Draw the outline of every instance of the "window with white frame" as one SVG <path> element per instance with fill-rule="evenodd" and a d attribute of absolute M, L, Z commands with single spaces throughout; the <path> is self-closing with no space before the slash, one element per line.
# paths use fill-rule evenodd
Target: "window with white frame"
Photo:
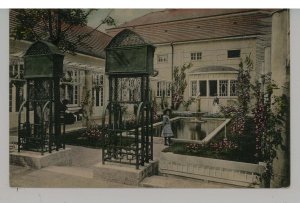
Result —
<path fill-rule="evenodd" d="M 162 82 L 157 82 L 157 92 L 156 96 L 159 97 L 163 96 L 162 95 Z"/>
<path fill-rule="evenodd" d="M 199 96 L 207 96 L 207 81 L 205 80 L 200 80 L 199 83 Z"/>
<path fill-rule="evenodd" d="M 202 53 L 200 52 L 192 52 L 190 56 L 191 56 L 191 60 L 194 61 L 196 61 L 201 60 L 202 56 Z"/>
<path fill-rule="evenodd" d="M 158 97 L 160 97 L 164 96 L 169 97 L 171 96 L 171 92 L 172 86 L 171 82 L 170 82 L 161 81 L 157 82 L 157 91 L 156 96 Z"/>
<path fill-rule="evenodd" d="M 197 96 L 197 81 L 191 81 L 191 96 L 193 97 Z"/>
<path fill-rule="evenodd" d="M 229 97 L 227 96 L 233 97 L 237 96 L 237 80 L 193 80 L 191 81 L 190 82 L 190 92 L 191 96 L 199 96 L 204 97 L 208 96 L 213 97 L 217 96 L 224 97 Z"/>
<path fill-rule="evenodd" d="M 104 95 L 103 90 L 104 80 L 104 76 L 102 74 L 98 73 L 94 74 L 95 78 L 94 76 L 93 86 L 94 84 L 93 92 L 95 101 L 94 103 L 96 107 L 101 106 L 103 106 L 104 101 L 103 96 Z"/>
<path fill-rule="evenodd" d="M 171 82 L 167 82 L 167 83 L 166 87 L 167 85 L 166 90 L 166 96 L 169 97 L 171 96 L 172 84 Z"/>
<path fill-rule="evenodd" d="M 81 83 L 80 83 L 82 75 L 81 71 L 76 69 L 68 69 L 65 73 L 63 80 L 62 78 L 61 87 L 62 89 L 61 94 L 62 98 L 68 100 L 68 104 L 71 105 L 79 105 L 80 101 L 79 102 L 80 94 L 80 89 Z"/>
<path fill-rule="evenodd" d="M 219 96 L 228 96 L 228 80 L 219 80 Z"/>
<path fill-rule="evenodd" d="M 162 54 L 164 55 L 157 55 L 157 62 L 160 63 L 167 63 L 168 61 L 168 55 L 166 54 Z"/>
<path fill-rule="evenodd" d="M 230 96 L 237 96 L 237 80 L 230 80 Z"/>
<path fill-rule="evenodd" d="M 20 59 L 12 59 L 14 60 L 10 60 L 9 71 L 10 82 L 9 91 L 9 111 L 12 112 L 18 112 L 21 105 L 24 100 L 24 95 L 25 81 L 23 75 L 24 77 L 24 65 L 22 60 Z M 14 109 L 13 106 L 13 102 L 14 104 Z"/>

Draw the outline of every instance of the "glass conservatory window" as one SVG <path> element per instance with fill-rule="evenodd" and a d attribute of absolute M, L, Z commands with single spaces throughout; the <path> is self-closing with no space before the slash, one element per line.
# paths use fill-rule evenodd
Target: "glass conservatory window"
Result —
<path fill-rule="evenodd" d="M 237 80 L 197 80 L 193 81 L 194 80 L 190 81 L 190 92 L 191 96 L 199 96 L 204 97 L 208 96 L 213 97 L 218 96 L 222 97 L 231 96 L 237 96 Z M 197 88 L 197 82 L 199 86 Z"/>
<path fill-rule="evenodd" d="M 231 80 L 230 83 L 230 96 L 237 96 L 237 80 Z"/>
<path fill-rule="evenodd" d="M 197 81 L 191 81 L 191 96 L 195 96 L 194 97 L 198 95 L 196 95 L 197 93 Z"/>
<path fill-rule="evenodd" d="M 207 81 L 205 80 L 201 80 L 203 81 L 199 81 L 199 92 L 200 96 L 207 96 Z"/>
<path fill-rule="evenodd" d="M 210 80 L 209 83 L 209 96 L 213 96 L 211 97 L 216 96 L 217 96 L 217 80 Z"/>
<path fill-rule="evenodd" d="M 228 80 L 220 80 L 219 83 L 219 96 L 228 96 Z"/>
<path fill-rule="evenodd" d="M 166 96 L 168 97 L 172 96 L 171 95 L 172 84 L 169 82 L 167 82 L 167 86 L 166 89 L 167 87 L 166 92 Z"/>

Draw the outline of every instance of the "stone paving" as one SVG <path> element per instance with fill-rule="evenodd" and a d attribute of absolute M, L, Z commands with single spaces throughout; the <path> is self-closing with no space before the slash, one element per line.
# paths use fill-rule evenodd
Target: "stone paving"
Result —
<path fill-rule="evenodd" d="M 72 149 L 71 157 L 72 159 L 72 166 L 51 166 L 38 170 L 12 165 L 10 167 L 10 183 L 11 187 L 20 187 L 43 188 L 49 188 L 53 187 L 60 188 L 74 188 L 78 187 L 83 188 L 132 188 L 133 186 L 107 181 L 100 178 L 94 178 L 92 167 L 101 161 L 102 155 L 102 151 L 99 149 L 95 149 L 77 146 L 66 146 Z M 140 185 L 140 187 L 175 188 L 227 188 L 232 186 L 224 184 L 206 182 L 171 176 L 167 177 L 163 176 L 153 176 L 145 179 Z M 158 160 L 161 152 L 165 147 L 159 137 L 154 140 L 154 160 Z"/>

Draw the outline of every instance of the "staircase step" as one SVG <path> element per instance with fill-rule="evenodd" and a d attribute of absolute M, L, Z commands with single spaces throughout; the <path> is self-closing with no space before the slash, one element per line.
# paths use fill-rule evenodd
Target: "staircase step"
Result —
<path fill-rule="evenodd" d="M 190 179 L 181 177 L 173 176 L 152 176 L 144 179 L 140 184 L 140 185 L 144 187 L 159 188 L 232 188 L 236 186 L 231 185 L 205 181 Z"/>
<path fill-rule="evenodd" d="M 75 166 L 70 167 L 66 166 L 50 166 L 43 169 L 41 170 L 45 170 L 48 171 L 58 173 L 66 175 L 70 175 L 79 177 L 88 178 L 93 178 L 93 172 L 92 168 L 78 167 L 73 167 Z"/>

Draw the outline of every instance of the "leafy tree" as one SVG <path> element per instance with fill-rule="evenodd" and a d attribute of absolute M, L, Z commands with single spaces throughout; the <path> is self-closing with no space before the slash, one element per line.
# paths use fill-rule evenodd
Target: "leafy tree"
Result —
<path fill-rule="evenodd" d="M 187 86 L 186 75 L 185 71 L 193 66 L 192 65 L 190 62 L 189 64 L 185 64 L 179 68 L 178 66 L 175 67 L 173 72 L 173 76 L 172 93 L 172 109 L 173 109 L 177 110 L 182 102 L 183 102 L 183 97 L 185 90 Z"/>
<path fill-rule="evenodd" d="M 76 36 L 75 39 L 70 37 L 70 33 L 71 29 L 77 26 L 86 26 L 89 15 L 95 10 L 93 9 L 88 10 L 78 9 L 20 9 L 14 10 L 16 13 L 15 20 L 16 18 L 16 25 L 12 31 L 11 29 L 11 36 L 19 40 L 23 39 L 31 41 L 41 40 L 45 40 L 49 41 L 59 47 L 64 52 L 68 51 L 72 53 L 76 51 L 78 44 L 84 44 L 83 40 L 88 37 L 102 25 L 104 24 L 111 25 L 115 25 L 115 20 L 108 15 L 102 20 L 100 22 L 98 26 L 89 32 Z"/>

